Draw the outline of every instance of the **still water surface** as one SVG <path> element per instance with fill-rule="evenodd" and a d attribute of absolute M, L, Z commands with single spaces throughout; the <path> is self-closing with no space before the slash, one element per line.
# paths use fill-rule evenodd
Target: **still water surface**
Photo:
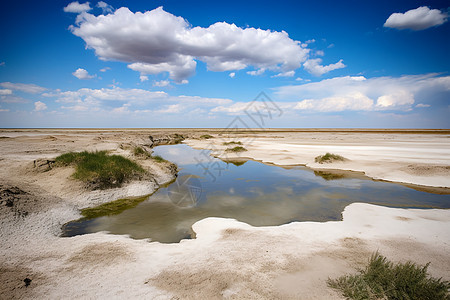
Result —
<path fill-rule="evenodd" d="M 184 144 L 179 145 L 161 146 L 154 148 L 154 155 L 158 155 L 177 164 L 180 170 L 177 180 L 167 187 L 162 188 L 135 207 L 116 215 L 103 216 L 92 219 L 81 219 L 66 224 L 63 228 L 63 236 L 71 236 L 102 231 L 107 231 L 114 234 L 127 234 L 134 238 L 148 238 L 152 240 L 166 243 L 179 242 L 182 238 L 193 238 L 191 226 L 197 221 L 207 217 L 217 217 L 232 218 L 256 226 L 278 225 L 296 221 L 319 221 L 340 220 L 344 207 L 353 202 L 364 202 L 392 207 L 417 208 L 450 208 L 450 195 L 439 195 L 419 191 L 397 184 L 371 180 L 363 176 L 339 176 L 315 172 L 303 167 L 285 168 L 249 161 L 242 163 L 227 163 L 219 159 L 212 158 L 207 151 L 194 149 Z"/>

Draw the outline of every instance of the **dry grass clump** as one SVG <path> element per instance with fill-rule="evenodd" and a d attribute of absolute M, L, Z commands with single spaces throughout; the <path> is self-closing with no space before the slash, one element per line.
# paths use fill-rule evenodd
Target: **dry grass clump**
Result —
<path fill-rule="evenodd" d="M 226 146 L 229 145 L 243 145 L 242 142 L 238 141 L 237 142 L 235 141 L 231 141 L 229 142 L 225 142 L 222 144 Z"/>
<path fill-rule="evenodd" d="M 429 263 L 424 266 L 420 266 L 412 262 L 400 263 L 395 264 L 391 262 L 377 252 L 372 255 L 366 268 L 355 275 L 348 275 L 342 276 L 336 279 L 328 279 L 327 284 L 331 287 L 340 291 L 345 298 L 358 300 L 367 299 L 381 299 L 424 300 L 429 299 L 437 300 L 439 299 L 446 300 L 450 299 L 450 282 L 431 277 L 427 272 Z"/>
<path fill-rule="evenodd" d="M 318 163 L 322 164 L 325 163 L 330 163 L 336 161 L 345 161 L 345 158 L 339 155 L 334 154 L 330 153 L 327 152 L 325 155 L 322 155 L 315 157 L 315 162 Z"/>
<path fill-rule="evenodd" d="M 235 147 L 226 149 L 225 151 L 228 152 L 235 152 L 233 153 L 248 151 L 247 149 L 241 146 L 237 146 Z"/>

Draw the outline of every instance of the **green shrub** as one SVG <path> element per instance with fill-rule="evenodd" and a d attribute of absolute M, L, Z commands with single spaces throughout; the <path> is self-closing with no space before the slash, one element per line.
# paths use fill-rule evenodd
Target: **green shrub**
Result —
<path fill-rule="evenodd" d="M 239 152 L 248 151 L 247 149 L 241 146 L 237 146 L 233 148 L 230 148 L 226 149 L 226 152 Z"/>
<path fill-rule="evenodd" d="M 231 142 L 224 142 L 223 145 L 242 145 L 242 142 L 238 141 L 239 142 L 233 141 L 229 141 Z"/>
<path fill-rule="evenodd" d="M 148 153 L 143 148 L 139 146 L 137 146 L 133 148 L 133 152 L 134 156 L 147 156 Z"/>
<path fill-rule="evenodd" d="M 145 174 L 145 170 L 140 166 L 134 162 L 128 159 L 118 155 L 108 155 L 106 151 L 89 152 L 85 151 L 80 153 L 72 152 L 58 156 L 55 160 L 56 165 L 65 166 L 72 165 L 76 168 L 73 177 L 86 183 L 92 185 L 93 188 L 102 188 L 117 187 L 126 181 L 136 177 L 139 177 Z"/>
<path fill-rule="evenodd" d="M 429 276 L 427 270 L 429 263 L 424 266 L 420 266 L 411 262 L 401 263 L 395 264 L 389 261 L 377 252 L 372 255 L 366 268 L 355 275 L 348 275 L 342 276 L 336 279 L 328 279 L 327 283 L 329 287 L 339 290 L 346 299 L 397 299 L 412 300 L 441 299 L 446 300 L 450 299 L 450 283 L 441 279 L 437 279 Z"/>
<path fill-rule="evenodd" d="M 158 155 L 154 155 L 156 156 L 151 156 L 152 159 L 156 161 L 161 163 L 163 162 L 167 162 L 167 160 L 166 160 L 160 156 Z"/>
<path fill-rule="evenodd" d="M 325 155 L 322 155 L 315 157 L 315 162 L 322 164 L 323 163 L 330 163 L 334 161 L 344 161 L 345 159 L 345 158 L 339 155 L 334 154 L 330 153 L 326 153 Z"/>
<path fill-rule="evenodd" d="M 201 134 L 200 139 L 208 139 L 215 138 L 211 135 L 207 134 L 203 135 L 202 136 Z"/>

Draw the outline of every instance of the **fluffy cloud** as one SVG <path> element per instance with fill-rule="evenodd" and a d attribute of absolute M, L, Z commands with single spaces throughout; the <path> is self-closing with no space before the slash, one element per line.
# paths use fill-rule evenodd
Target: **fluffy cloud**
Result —
<path fill-rule="evenodd" d="M 250 71 L 249 71 L 246 73 L 252 76 L 258 76 L 263 74 L 266 70 L 265 68 L 259 68 L 261 69 Z"/>
<path fill-rule="evenodd" d="M 338 112 L 347 110 L 360 111 L 371 110 L 373 107 L 373 100 L 372 100 L 363 94 L 359 92 L 355 92 L 347 95 L 342 96 L 338 97 L 329 97 L 317 100 L 313 100 L 309 99 L 298 102 L 294 108 L 300 110 L 311 110 L 323 112 Z"/>
<path fill-rule="evenodd" d="M 84 70 L 86 69 L 79 68 L 74 72 L 71 74 L 81 80 L 85 80 L 94 78 L 96 76 L 90 75 L 89 75 L 88 71 Z"/>
<path fill-rule="evenodd" d="M 442 76 L 440 77 L 436 74 L 427 74 L 425 75 L 413 75 L 397 77 L 378 77 L 367 79 L 362 76 L 351 76 L 339 77 L 323 80 L 318 82 L 286 86 L 278 88 L 275 93 L 277 97 L 281 99 L 300 100 L 295 107 L 296 109 L 328 112 L 329 111 L 357 110 L 361 111 L 370 110 L 411 110 L 418 96 L 428 95 L 422 100 L 427 100 L 431 94 L 446 93 L 450 92 L 450 76 Z M 422 107 L 430 104 L 423 104 L 416 107 Z"/>
<path fill-rule="evenodd" d="M 432 27 L 441 25 L 447 21 L 448 15 L 444 13 L 437 9 L 431 9 L 425 6 L 410 10 L 404 13 L 394 13 L 389 16 L 384 25 L 384 27 L 394 28 L 398 29 L 402 29 L 423 30 Z"/>
<path fill-rule="evenodd" d="M 148 81 L 148 76 L 142 75 L 141 74 L 140 79 L 141 82 Z"/>
<path fill-rule="evenodd" d="M 47 89 L 34 84 L 32 84 L 14 83 L 8 82 L 2 82 L 1 84 L 0 82 L 0 86 L 6 89 L 13 90 L 15 90 L 31 94 L 38 94 L 43 92 Z"/>
<path fill-rule="evenodd" d="M 153 83 L 153 86 L 160 87 L 164 87 L 169 85 L 171 83 L 167 80 L 160 80 L 162 81 L 157 81 Z"/>
<path fill-rule="evenodd" d="M 315 59 L 310 59 L 306 61 L 303 65 L 306 70 L 310 73 L 316 76 L 320 76 L 324 74 L 333 70 L 340 69 L 346 67 L 346 65 L 342 63 L 342 59 L 336 63 L 327 65 L 325 66 L 321 65 L 322 61 L 322 59 L 318 58 Z"/>
<path fill-rule="evenodd" d="M 70 26 L 73 34 L 82 38 L 86 43 L 88 48 L 94 49 L 97 56 L 103 60 L 114 60 L 129 63 L 129 68 L 139 72 L 143 75 L 168 72 L 171 79 L 181 82 L 194 74 L 196 67 L 196 60 L 200 60 L 206 63 L 209 71 L 232 71 L 244 69 L 250 66 L 260 70 L 265 69 L 281 72 L 292 71 L 300 67 L 307 58 L 310 50 L 303 47 L 300 42 L 291 39 L 285 31 L 281 32 L 251 28 L 240 28 L 235 25 L 222 22 L 215 23 L 206 28 L 202 27 L 192 27 L 184 18 L 175 16 L 164 11 L 162 7 L 143 13 L 139 12 L 133 13 L 128 8 L 122 7 L 111 14 L 95 16 L 88 13 L 83 13 L 78 16 L 76 26 Z"/>
<path fill-rule="evenodd" d="M 410 106 L 415 103 L 414 96 L 412 93 L 405 90 L 399 90 L 399 91 L 389 94 L 378 97 L 376 105 L 383 108 L 395 106 Z"/>
<path fill-rule="evenodd" d="M 75 2 L 72 2 L 65 7 L 63 8 L 64 12 L 76 13 L 80 13 L 85 12 L 91 10 L 90 3 L 88 2 L 81 4 L 77 1 L 73 1 Z"/>
<path fill-rule="evenodd" d="M 47 105 L 44 103 L 40 101 L 38 101 L 34 103 L 35 109 L 35 111 L 42 111 L 47 109 Z"/>
<path fill-rule="evenodd" d="M 229 77 L 232 78 L 234 78 L 236 74 L 235 72 L 231 72 L 230 74 L 229 72 Z"/>

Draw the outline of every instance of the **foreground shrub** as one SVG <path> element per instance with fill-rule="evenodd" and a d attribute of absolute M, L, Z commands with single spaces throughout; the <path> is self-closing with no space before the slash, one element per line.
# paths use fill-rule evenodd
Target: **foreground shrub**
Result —
<path fill-rule="evenodd" d="M 71 165 L 75 167 L 74 178 L 82 181 L 90 185 L 94 188 L 102 188 L 117 187 L 126 181 L 135 178 L 139 178 L 146 173 L 143 168 L 134 162 L 128 159 L 118 155 L 108 155 L 106 151 L 89 152 L 85 151 L 83 152 L 71 152 L 58 156 L 55 160 L 56 165 L 65 166 Z"/>
<path fill-rule="evenodd" d="M 429 263 L 424 266 L 420 266 L 411 262 L 401 263 L 395 264 L 389 261 L 377 252 L 372 255 L 366 268 L 355 275 L 348 275 L 342 276 L 336 279 L 328 279 L 327 284 L 331 287 L 340 291 L 345 298 L 350 299 L 397 299 L 412 300 L 441 299 L 446 300 L 450 299 L 450 292 L 449 294 L 450 283 L 441 279 L 437 279 L 428 275 L 427 270 Z"/>
<path fill-rule="evenodd" d="M 325 155 L 322 155 L 315 157 L 315 162 L 322 164 L 323 163 L 330 163 L 334 161 L 344 161 L 345 159 L 345 158 L 339 155 L 334 154 L 330 153 L 326 153 Z"/>
<path fill-rule="evenodd" d="M 203 135 L 202 136 L 201 134 L 200 139 L 208 139 L 215 138 L 211 135 L 207 134 Z"/>

